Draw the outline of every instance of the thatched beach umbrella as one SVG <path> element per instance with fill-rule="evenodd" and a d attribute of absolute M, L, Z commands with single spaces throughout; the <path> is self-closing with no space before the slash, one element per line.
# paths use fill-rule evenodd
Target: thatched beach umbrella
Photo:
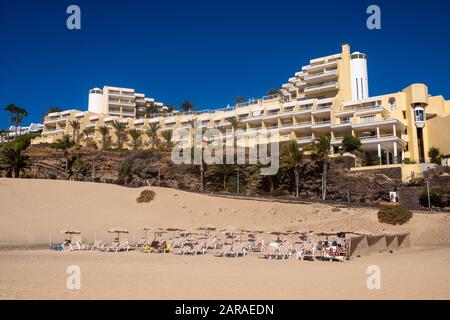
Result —
<path fill-rule="evenodd" d="M 68 235 L 69 235 L 69 240 L 71 243 L 72 239 L 72 235 L 77 234 L 81 234 L 81 232 L 77 230 L 73 229 L 70 229 L 66 230 L 62 230 L 61 233 Z"/>
<path fill-rule="evenodd" d="M 125 229 L 121 227 L 112 227 L 107 230 L 108 233 L 117 233 L 117 241 L 121 240 L 120 239 L 120 234 L 123 233 L 129 233 L 128 230 Z"/>
<path fill-rule="evenodd" d="M 142 230 L 144 231 L 144 235 L 146 241 L 147 239 L 148 231 L 149 231 L 153 228 L 149 227 L 145 226 L 146 227 L 139 228 L 137 229 Z"/>
<path fill-rule="evenodd" d="M 156 238 L 162 236 L 162 234 L 168 232 L 164 229 L 159 227 L 159 228 L 154 229 L 154 240 L 156 240 Z"/>
<path fill-rule="evenodd" d="M 284 231 L 277 229 L 275 230 L 269 231 L 268 234 L 275 235 L 277 236 L 277 242 L 281 242 L 282 241 L 284 240 L 284 235 L 287 235 L 288 233 Z M 280 240 L 280 235 L 281 237 L 281 241 Z"/>
<path fill-rule="evenodd" d="M 165 231 L 172 232 L 173 232 L 173 237 L 175 237 L 175 233 L 178 232 L 185 231 L 185 229 L 183 229 L 175 227 L 168 227 L 170 228 L 166 228 Z"/>
<path fill-rule="evenodd" d="M 196 229 L 199 230 L 203 231 L 205 236 L 208 236 L 210 232 L 216 230 L 216 227 L 215 227 L 211 225 L 206 225 L 202 226 Z"/>

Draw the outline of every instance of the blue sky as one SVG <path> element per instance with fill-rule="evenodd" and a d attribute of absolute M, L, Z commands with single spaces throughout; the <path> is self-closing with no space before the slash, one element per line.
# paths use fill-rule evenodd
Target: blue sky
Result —
<path fill-rule="evenodd" d="M 106 85 L 130 87 L 166 103 L 177 105 L 184 100 L 192 101 L 199 109 L 221 108 L 233 103 L 236 96 L 257 97 L 264 95 L 269 88 L 279 87 L 312 58 L 339 52 L 341 43 L 349 42 L 353 51 L 362 51 L 368 55 L 370 95 L 375 95 L 398 91 L 415 81 L 428 84 L 431 94 L 450 98 L 450 26 L 450 2 L 445 0 L 411 1 L 320 1 L 280 0 L 274 1 L 250 0 L 168 1 L 138 0 L 40 1 L 0 0 L 0 106 L 13 103 L 27 108 L 30 114 L 26 122 L 40 121 L 47 107 L 87 109 L 88 89 Z M 81 31 L 71 31 L 66 28 L 66 9 L 72 3 L 81 7 Z M 380 5 L 382 30 L 366 29 L 366 8 L 371 4 Z M 6 127 L 7 115 L 0 109 L 0 128 Z"/>

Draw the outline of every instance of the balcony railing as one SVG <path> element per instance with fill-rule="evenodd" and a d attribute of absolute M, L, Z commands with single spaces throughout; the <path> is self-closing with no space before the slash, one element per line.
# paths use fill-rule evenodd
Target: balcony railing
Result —
<path fill-rule="evenodd" d="M 305 88 L 305 92 L 319 91 L 325 89 L 337 89 L 338 82 L 336 81 L 332 82 L 330 82 L 322 84 L 317 85 L 309 86 Z"/>
<path fill-rule="evenodd" d="M 323 121 L 318 121 L 314 122 L 313 126 L 320 126 L 329 125 L 331 124 L 331 120 L 327 120 Z"/>

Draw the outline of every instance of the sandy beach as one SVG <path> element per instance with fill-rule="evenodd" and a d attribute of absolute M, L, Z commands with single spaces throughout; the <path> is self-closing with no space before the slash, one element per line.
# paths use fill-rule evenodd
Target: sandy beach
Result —
<path fill-rule="evenodd" d="M 450 214 L 415 213 L 413 219 L 402 227 L 377 223 L 376 209 L 342 207 L 318 204 L 296 204 L 228 199 L 190 193 L 172 189 L 150 188 L 156 192 L 156 199 L 148 204 L 137 204 L 135 200 L 142 189 L 131 189 L 113 185 L 61 181 L 0 179 L 0 199 L 2 206 L 0 215 L 0 299 L 286 299 L 450 299 Z M 29 248 L 39 244 L 48 244 L 49 236 L 56 243 L 65 237 L 58 231 L 69 228 L 76 228 L 82 232 L 83 239 L 90 242 L 94 239 L 111 240 L 112 236 L 105 231 L 109 227 L 119 225 L 130 230 L 129 239 L 134 240 L 142 235 L 141 226 L 194 228 L 206 224 L 211 224 L 219 228 L 231 225 L 241 227 L 269 230 L 274 228 L 311 230 L 318 231 L 362 230 L 374 233 L 389 232 L 411 232 L 411 247 L 392 253 L 373 254 L 341 263 L 299 261 L 294 259 L 285 261 L 270 261 L 257 258 L 255 254 L 241 258 L 218 258 L 211 255 L 199 256 L 177 256 L 170 254 L 146 254 L 136 251 L 125 253 L 85 252 L 53 252 L 49 250 L 10 250 L 11 247 Z M 78 265 L 81 269 L 81 290 L 68 290 L 66 286 L 68 265 Z M 381 290 L 368 290 L 366 283 L 368 276 L 366 270 L 371 264 L 381 267 Z"/>
<path fill-rule="evenodd" d="M 144 254 L 140 252 L 119 253 L 85 252 L 16 251 L 0 252 L 0 299 L 7 299 L 450 299 L 450 248 L 439 248 L 421 247 L 408 249 L 392 254 L 377 254 L 352 260 L 344 263 L 312 262 L 293 260 L 283 261 L 265 260 L 252 256 L 241 258 L 218 258 L 211 255 L 199 256 L 177 256 L 170 254 Z M 69 265 L 79 265 L 81 272 L 81 290 L 66 289 L 66 270 Z M 378 265 L 381 270 L 381 290 L 368 290 L 366 283 L 368 276 L 366 271 L 369 265 Z"/>

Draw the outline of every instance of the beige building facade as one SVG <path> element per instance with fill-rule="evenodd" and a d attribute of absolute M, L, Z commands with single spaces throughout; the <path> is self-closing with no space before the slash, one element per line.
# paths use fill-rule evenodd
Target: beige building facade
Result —
<path fill-rule="evenodd" d="M 229 108 L 183 113 L 172 113 L 164 112 L 163 105 L 159 104 L 157 113 L 144 112 L 154 101 L 143 99 L 131 89 L 105 87 L 101 90 L 97 88 L 90 91 L 89 111 L 70 110 L 49 115 L 45 118 L 42 136 L 35 139 L 32 143 L 54 142 L 62 138 L 64 134 L 73 134 L 68 121 L 76 119 L 80 121 L 80 131 L 87 127 L 98 128 L 102 125 L 110 126 L 113 120 L 123 121 L 129 129 L 133 128 L 144 131 L 153 123 L 158 123 L 160 140 L 165 141 L 160 132 L 169 130 L 173 132 L 173 142 L 190 141 L 190 136 L 176 134 L 180 131 L 193 132 L 191 122 L 195 121 L 201 125 L 203 132 L 214 127 L 224 134 L 212 139 L 204 138 L 204 144 L 217 139 L 225 139 L 231 127 L 230 119 L 238 118 L 241 128 L 240 139 L 248 137 L 246 145 L 254 144 L 251 135 L 264 129 L 269 132 L 277 132 L 280 144 L 295 138 L 301 147 L 311 144 L 321 135 L 331 135 L 332 152 L 337 153 L 342 147 L 342 140 L 345 134 L 351 134 L 361 140 L 361 149 L 367 157 L 373 157 L 381 164 L 400 163 L 406 159 L 417 162 L 428 162 L 428 149 L 432 146 L 437 147 L 445 154 L 450 154 L 450 101 L 446 101 L 442 96 L 430 96 L 426 84 L 413 84 L 399 92 L 372 97 L 369 96 L 366 55 L 359 52 L 351 52 L 348 44 L 343 44 L 340 53 L 313 59 L 282 86 L 280 94 L 253 99 Z M 141 148 L 150 147 L 150 138 L 143 134 L 141 140 Z M 101 143 L 101 134 L 96 130 L 92 138 L 97 143 Z M 111 128 L 110 133 L 113 144 L 115 140 L 115 131 Z M 132 145 L 129 140 L 124 146 L 131 149 Z"/>

